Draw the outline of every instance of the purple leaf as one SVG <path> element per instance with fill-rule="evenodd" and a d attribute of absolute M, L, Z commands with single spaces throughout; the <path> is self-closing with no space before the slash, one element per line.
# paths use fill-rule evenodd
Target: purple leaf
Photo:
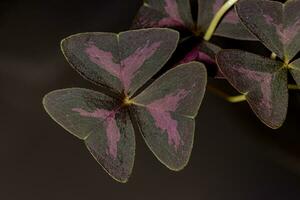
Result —
<path fill-rule="evenodd" d="M 298 12 L 300 8 L 300 1 L 296 0 L 288 1 L 284 4 L 277 1 L 261 0 L 241 0 L 237 5 L 237 10 L 240 17 L 243 22 L 249 29 L 253 34 L 257 36 L 260 41 L 268 48 L 273 52 L 277 54 L 280 58 L 286 62 L 291 61 L 300 50 L 300 18 Z"/>
<path fill-rule="evenodd" d="M 180 62 L 180 64 L 188 63 L 192 61 L 197 61 L 202 63 L 206 65 L 208 70 L 208 72 L 213 71 L 213 73 L 212 73 L 214 77 L 222 78 L 223 77 L 222 72 L 221 72 L 216 64 L 215 57 L 217 53 L 221 50 L 221 48 L 213 44 L 208 42 L 202 41 L 199 45 L 192 49 Z"/>
<path fill-rule="evenodd" d="M 217 62 L 226 79 L 241 93 L 245 94 L 246 98 L 252 109 L 263 123 L 274 129 L 279 128 L 285 120 L 287 111 L 288 103 L 287 71 L 287 68 L 283 68 L 283 62 L 274 60 L 238 50 L 222 50 L 217 56 Z"/>
<path fill-rule="evenodd" d="M 144 138 L 149 147 L 161 162 L 169 168 L 173 170 L 181 170 L 187 163 L 190 156 L 193 142 L 194 128 L 195 124 L 194 120 L 204 95 L 206 83 L 206 71 L 203 65 L 199 63 L 193 62 L 192 63 L 181 65 L 169 71 L 147 88 L 139 95 L 133 99 L 134 103 L 133 115 L 136 120 Z"/>
<path fill-rule="evenodd" d="M 135 142 L 134 131 L 130 119 L 126 110 L 120 108 L 120 103 L 119 101 L 100 93 L 85 89 L 74 88 L 70 89 L 59 90 L 49 93 L 44 99 L 44 105 L 46 110 L 53 119 L 72 134 L 83 140 L 94 157 L 101 165 L 112 177 L 121 182 L 126 182 L 130 175 L 134 164 Z"/>
<path fill-rule="evenodd" d="M 157 72 L 158 72 L 167 61 L 175 49 L 178 41 L 178 33 L 172 30 L 155 28 L 157 29 L 154 29 L 131 31 L 120 33 L 119 35 L 107 33 L 85 33 L 76 35 L 69 37 L 62 41 L 62 48 L 66 57 L 72 66 L 83 76 L 89 80 L 114 92 L 120 94 L 125 92 L 126 94 L 131 95 L 136 91 L 150 78 Z"/>

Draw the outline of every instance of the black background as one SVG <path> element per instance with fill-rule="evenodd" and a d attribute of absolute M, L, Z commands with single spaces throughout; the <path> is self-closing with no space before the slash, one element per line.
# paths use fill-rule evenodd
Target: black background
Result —
<path fill-rule="evenodd" d="M 138 0 L 87 0 L 78 2 L 53 0 L 49 1 L 35 1 L 1 0 L 0 5 L 0 118 L 1 135 L 0 144 L 0 199 L 9 200 L 39 200 L 68 199 L 72 200 L 93 199 L 175 199 L 228 200 L 295 200 L 300 198 L 300 170 L 299 157 L 300 153 L 299 118 L 296 114 L 300 111 L 300 97 L 296 92 L 292 93 L 287 121 L 280 130 L 274 131 L 267 128 L 256 118 L 246 103 L 230 104 L 211 94 L 207 93 L 198 117 L 195 145 L 190 163 L 183 171 L 176 173 L 170 171 L 158 162 L 143 142 L 141 136 L 137 135 L 137 152 L 134 170 L 128 184 L 120 184 L 111 179 L 92 158 L 82 142 L 69 134 L 48 117 L 42 106 L 42 97 L 50 91 L 61 88 L 74 87 L 96 88 L 81 78 L 65 61 L 59 48 L 60 40 L 69 35 L 81 32 L 98 31 L 119 32 L 127 29 L 142 2 Z"/>

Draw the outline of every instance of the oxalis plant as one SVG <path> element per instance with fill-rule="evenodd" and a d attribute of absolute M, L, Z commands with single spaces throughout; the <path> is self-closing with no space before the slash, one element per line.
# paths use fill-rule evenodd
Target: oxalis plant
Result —
<path fill-rule="evenodd" d="M 84 142 L 91 153 L 108 174 L 118 181 L 127 182 L 132 171 L 135 154 L 135 133 L 141 133 L 146 143 L 158 160 L 170 169 L 176 171 L 183 169 L 188 162 L 191 154 L 195 129 L 195 119 L 206 89 L 208 72 L 215 71 L 209 75 L 227 80 L 241 95 L 231 97 L 227 95 L 225 99 L 231 102 L 247 101 L 254 112 L 263 123 L 274 129 L 279 128 L 285 120 L 288 104 L 289 89 L 298 90 L 300 85 L 300 59 L 297 59 L 300 48 L 300 0 L 289 0 L 285 2 L 266 0 L 200 0 L 196 1 L 182 0 L 148 0 L 140 9 L 133 23 L 132 30 L 117 34 L 111 33 L 83 33 L 71 36 L 61 41 L 61 48 L 67 60 L 76 71 L 86 79 L 99 86 L 99 92 L 80 88 L 63 89 L 51 92 L 44 97 L 43 103 L 47 112 L 61 126 Z M 238 40 L 259 41 L 270 50 L 270 56 L 266 57 L 241 50 L 223 49 L 212 42 L 213 36 Z M 193 45 L 180 55 L 174 53 L 180 46 L 192 40 Z M 176 62 L 168 63 L 175 57 Z"/>

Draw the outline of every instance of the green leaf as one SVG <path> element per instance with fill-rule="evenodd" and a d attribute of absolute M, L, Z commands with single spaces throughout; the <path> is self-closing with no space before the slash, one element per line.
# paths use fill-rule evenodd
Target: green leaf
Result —
<path fill-rule="evenodd" d="M 200 63 L 192 62 L 192 63 L 181 65 L 169 71 L 157 80 L 139 95 L 133 99 L 134 105 L 132 111 L 133 115 L 137 122 L 139 128 L 146 142 L 149 147 L 159 160 L 169 168 L 173 170 L 181 170 L 187 164 L 192 150 L 195 124 L 194 120 L 199 108 L 205 92 L 206 82 L 206 71 L 204 66 Z"/>
<path fill-rule="evenodd" d="M 144 4 L 140 9 L 137 15 L 133 24 L 133 28 L 140 28 L 163 27 L 169 27 L 183 29 L 181 28 L 193 29 L 194 24 L 191 13 L 190 2 L 187 0 L 147 0 Z"/>
<path fill-rule="evenodd" d="M 149 79 L 162 68 L 176 48 L 179 37 L 178 32 L 168 29 L 155 28 L 149 29 L 123 32 L 119 34 L 107 33 L 84 33 L 71 36 L 63 40 L 61 45 L 65 56 L 71 65 L 85 78 L 111 91 L 119 94 L 124 93 L 131 95 L 136 91 Z"/>
<path fill-rule="evenodd" d="M 241 93 L 246 95 L 247 100 L 252 109 L 263 123 L 274 129 L 279 128 L 285 120 L 287 112 L 288 102 L 288 92 L 287 69 L 283 67 L 284 64 L 280 61 L 273 60 L 259 56 L 258 55 L 238 50 L 222 50 L 217 56 L 217 62 L 221 70 L 226 78 L 231 84 L 234 87 Z"/>
<path fill-rule="evenodd" d="M 256 40 L 256 37 L 249 32 L 246 28 L 241 22 L 234 8 L 234 7 L 228 11 L 220 23 L 214 34 L 215 35 L 230 38 L 244 40 Z M 227 0 L 198 0 L 198 29 L 202 30 L 202 32 L 206 32 L 211 22 L 215 15 Z"/>
<path fill-rule="evenodd" d="M 106 171 L 115 179 L 121 182 L 126 182 L 130 175 L 134 164 L 135 148 L 135 140 L 134 131 L 127 111 L 120 108 L 120 102 L 117 100 L 100 93 L 91 90 L 76 88 L 59 90 L 50 93 L 44 97 L 44 106 L 49 115 L 59 124 L 72 134 L 84 141 L 93 156 Z"/>
<path fill-rule="evenodd" d="M 237 11 L 240 17 L 243 22 L 249 29 L 253 34 L 257 36 L 260 41 L 268 48 L 273 52 L 277 54 L 280 58 L 286 62 L 291 61 L 300 50 L 300 15 L 299 17 L 300 1 L 298 0 L 290 0 L 283 4 L 277 1 L 261 0 L 240 0 L 237 6 Z"/>
<path fill-rule="evenodd" d="M 290 64 L 289 63 L 290 71 L 291 73 L 299 88 L 300 88 L 300 59 L 298 59 L 296 60 Z"/>

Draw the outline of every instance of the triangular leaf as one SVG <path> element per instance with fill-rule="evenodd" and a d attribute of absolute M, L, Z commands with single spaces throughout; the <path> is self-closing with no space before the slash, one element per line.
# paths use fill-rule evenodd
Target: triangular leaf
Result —
<path fill-rule="evenodd" d="M 120 108 L 120 102 L 100 93 L 85 89 L 73 88 L 71 89 L 57 90 L 46 95 L 43 102 L 46 110 L 53 119 L 72 134 L 85 141 L 88 148 L 94 157 L 101 165 L 112 177 L 121 182 L 126 182 L 130 175 L 134 164 L 135 148 L 135 140 L 134 131 L 127 111 Z"/>
<path fill-rule="evenodd" d="M 241 22 L 234 8 L 231 8 L 226 14 L 220 23 L 214 34 L 214 35 L 221 36 L 229 38 L 244 40 L 257 40 L 256 37 L 251 34 Z M 198 28 L 204 32 L 207 30 L 212 20 L 215 15 L 227 0 L 198 0 Z"/>
<path fill-rule="evenodd" d="M 290 69 L 291 67 L 290 71 L 299 88 L 300 88 L 300 59 L 298 59 L 296 60 L 289 65 Z"/>
<path fill-rule="evenodd" d="M 238 50 L 222 50 L 217 56 L 217 62 L 226 79 L 241 93 L 246 95 L 246 98 L 252 109 L 261 120 L 264 123 L 268 126 L 274 129 L 279 128 L 285 120 L 287 111 L 288 103 L 287 71 L 283 66 L 282 62 L 263 57 L 250 53 Z"/>
<path fill-rule="evenodd" d="M 62 48 L 66 57 L 72 66 L 82 75 L 89 80 L 97 84 L 105 87 L 119 94 L 124 92 L 131 96 L 136 91 L 151 77 L 162 68 L 176 48 L 179 37 L 178 33 L 169 29 L 152 28 L 152 29 L 122 32 L 119 35 L 110 33 L 85 33 L 71 36 L 62 41 Z"/>
<path fill-rule="evenodd" d="M 277 54 L 281 59 L 287 62 L 293 59 L 295 55 L 299 52 L 300 48 L 300 16 L 299 18 L 300 0 L 290 0 L 283 4 L 277 1 L 261 0 L 240 0 L 237 6 L 237 10 L 240 17 L 243 22 L 262 42 L 267 47 L 273 52 Z"/>
<path fill-rule="evenodd" d="M 189 0 L 148 0 L 140 9 L 137 15 L 133 24 L 133 28 L 140 28 L 163 27 L 169 27 L 183 29 L 181 28 L 192 29 L 194 24 L 194 23 L 192 18 L 190 4 Z"/>
<path fill-rule="evenodd" d="M 173 170 L 181 170 L 188 162 L 192 149 L 195 124 L 194 119 L 197 113 L 204 95 L 206 84 L 206 71 L 204 66 L 199 63 L 193 62 L 188 64 L 182 65 L 172 69 L 157 80 L 133 100 L 135 106 L 132 111 L 137 122 L 140 130 L 147 144 L 159 160 L 169 168 Z"/>

